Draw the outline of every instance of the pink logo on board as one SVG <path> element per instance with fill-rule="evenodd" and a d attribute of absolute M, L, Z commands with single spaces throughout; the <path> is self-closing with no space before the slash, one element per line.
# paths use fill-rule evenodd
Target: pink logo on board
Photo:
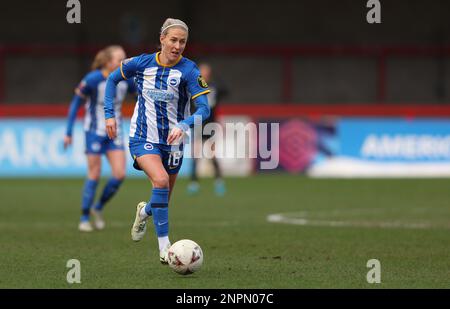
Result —
<path fill-rule="evenodd" d="M 280 165 L 288 171 L 293 173 L 305 170 L 314 158 L 317 152 L 317 135 L 315 129 L 308 124 L 298 119 L 293 119 L 282 124 L 280 128 L 280 152 L 279 150 Z"/>

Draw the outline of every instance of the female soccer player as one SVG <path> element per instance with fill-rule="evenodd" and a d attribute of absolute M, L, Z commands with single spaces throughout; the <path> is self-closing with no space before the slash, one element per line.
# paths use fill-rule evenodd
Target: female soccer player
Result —
<path fill-rule="evenodd" d="M 132 239 L 137 242 L 142 239 L 146 230 L 147 217 L 152 216 L 158 239 L 161 263 L 167 264 L 167 252 L 170 245 L 169 237 L 168 208 L 169 197 L 174 187 L 177 175 L 183 161 L 183 146 L 182 139 L 186 132 L 194 123 L 194 116 L 205 120 L 209 117 L 210 111 L 207 98 L 208 86 L 201 76 L 199 70 L 194 62 L 182 56 L 188 39 L 188 27 L 182 20 L 169 18 L 163 24 L 160 34 L 161 51 L 153 54 L 145 54 L 123 61 L 118 69 L 111 74 L 107 81 L 105 99 L 105 107 L 106 125 L 108 136 L 113 139 L 117 137 L 117 127 L 112 98 L 118 83 L 123 80 L 127 80 L 134 77 L 137 84 L 138 98 L 131 121 L 129 150 L 135 161 L 135 168 L 143 170 L 151 181 L 153 188 L 151 197 L 148 203 L 142 202 L 137 205 L 136 217 L 131 231 Z M 196 112 L 190 117 L 190 103 L 194 99 L 197 107 Z"/>
<path fill-rule="evenodd" d="M 125 158 L 123 138 L 121 130 L 121 104 L 127 92 L 134 93 L 135 89 L 133 82 L 124 82 L 119 85 L 112 96 L 115 115 L 118 125 L 118 131 L 113 141 L 106 136 L 104 109 L 103 103 L 106 81 L 109 74 L 119 67 L 120 63 L 126 56 L 122 46 L 110 46 L 98 52 L 92 65 L 92 71 L 86 75 L 76 89 L 69 109 L 67 130 L 64 140 L 64 149 L 72 143 L 72 136 L 73 126 L 77 113 L 83 102 L 85 102 L 85 113 L 84 124 L 88 173 L 83 190 L 82 201 L 82 214 L 78 230 L 85 232 L 92 232 L 93 228 L 89 221 L 90 213 L 94 216 L 94 227 L 100 230 L 105 227 L 102 212 L 104 205 L 118 190 L 125 176 Z M 112 168 L 112 176 L 106 184 L 99 200 L 91 210 L 101 172 L 101 154 L 105 154 Z"/>

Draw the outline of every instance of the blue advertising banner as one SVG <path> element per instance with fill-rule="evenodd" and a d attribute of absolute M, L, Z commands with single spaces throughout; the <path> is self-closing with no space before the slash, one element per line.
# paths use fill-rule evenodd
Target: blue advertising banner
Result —
<path fill-rule="evenodd" d="M 341 118 L 336 123 L 336 127 L 338 147 L 336 147 L 337 152 L 332 156 L 321 161 L 317 161 L 308 169 L 307 174 L 314 177 L 446 177 L 450 177 L 450 119 L 434 119 L 374 118 Z"/>
<path fill-rule="evenodd" d="M 412 119 L 396 118 L 341 118 L 312 120 L 294 117 L 292 118 L 275 120 L 280 123 L 279 132 L 279 164 L 277 170 L 293 173 L 304 173 L 313 177 L 450 177 L 450 119 L 436 118 L 431 119 L 419 118 Z M 262 121 L 275 121 L 272 119 L 262 119 Z M 264 135 L 263 140 L 269 138 Z"/>
<path fill-rule="evenodd" d="M 311 120 L 296 118 L 279 120 L 279 164 L 277 169 L 293 173 L 305 173 L 311 176 L 324 177 L 438 177 L 450 177 L 450 119 L 359 118 L 345 118 L 330 120 Z M 66 128 L 66 120 L 62 118 L 38 118 L 24 119 L 2 118 L 0 122 L 0 177 L 82 177 L 86 175 L 85 139 L 81 121 L 77 122 L 74 128 L 73 145 L 67 150 L 63 150 L 63 140 Z M 126 146 L 127 168 L 127 175 L 145 177 L 143 173 L 132 168 L 132 161 Z M 186 176 L 192 167 L 192 160 L 185 155 L 184 162 L 179 176 Z M 107 160 L 103 157 L 102 175 L 106 176 L 111 173 Z M 124 132 L 128 132 L 130 124 L 128 119 L 124 124 Z M 238 164 L 234 161 L 224 171 L 230 170 Z M 270 145 L 270 137 L 265 137 Z M 125 145 L 129 144 L 126 136 Z M 190 148 L 185 147 L 185 154 Z"/>
<path fill-rule="evenodd" d="M 412 120 L 402 119 L 391 119 L 357 118 L 353 119 L 349 118 L 344 118 L 339 121 L 337 130 L 340 142 L 340 156 L 351 157 L 370 161 L 391 162 L 450 162 L 450 119 L 416 119 Z"/>
<path fill-rule="evenodd" d="M 67 150 L 63 150 L 63 140 L 66 128 L 66 120 L 62 118 L 53 118 L 17 119 L 0 119 L 0 177 L 26 177 L 55 176 L 59 177 L 74 176 L 85 176 L 87 172 L 85 150 L 85 139 L 81 121 L 77 121 L 74 127 L 73 144 Z M 145 176 L 143 172 L 135 170 L 132 166 L 132 161 L 127 147 L 125 147 L 127 160 L 127 176 Z M 191 160 L 186 157 L 179 175 L 186 175 L 191 167 Z M 103 157 L 102 168 L 102 176 L 110 175 L 110 167 L 105 157 Z M 130 123 L 128 119 L 124 124 L 124 132 L 128 133 Z M 125 145 L 128 145 L 128 134 L 125 134 Z"/>

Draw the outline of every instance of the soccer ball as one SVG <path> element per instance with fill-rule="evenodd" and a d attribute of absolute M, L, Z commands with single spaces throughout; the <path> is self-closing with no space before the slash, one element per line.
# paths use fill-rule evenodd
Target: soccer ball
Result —
<path fill-rule="evenodd" d="M 203 261 L 203 254 L 202 250 L 198 244 L 191 240 L 185 239 L 176 242 L 169 248 L 168 253 L 168 263 L 170 267 L 176 272 L 180 274 L 185 275 L 191 274 L 199 270 L 202 265 Z"/>

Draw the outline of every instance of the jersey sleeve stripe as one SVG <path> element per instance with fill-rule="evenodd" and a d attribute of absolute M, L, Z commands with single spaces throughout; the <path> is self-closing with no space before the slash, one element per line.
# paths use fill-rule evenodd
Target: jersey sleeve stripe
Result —
<path fill-rule="evenodd" d="M 191 98 L 192 100 L 200 96 L 201 95 L 210 93 L 210 90 L 206 90 L 204 91 L 203 91 L 192 96 Z"/>
<path fill-rule="evenodd" d="M 120 71 L 122 76 L 126 81 L 127 79 L 124 74 L 123 71 L 123 67 L 122 69 L 123 64 L 121 61 L 120 67 Z"/>

